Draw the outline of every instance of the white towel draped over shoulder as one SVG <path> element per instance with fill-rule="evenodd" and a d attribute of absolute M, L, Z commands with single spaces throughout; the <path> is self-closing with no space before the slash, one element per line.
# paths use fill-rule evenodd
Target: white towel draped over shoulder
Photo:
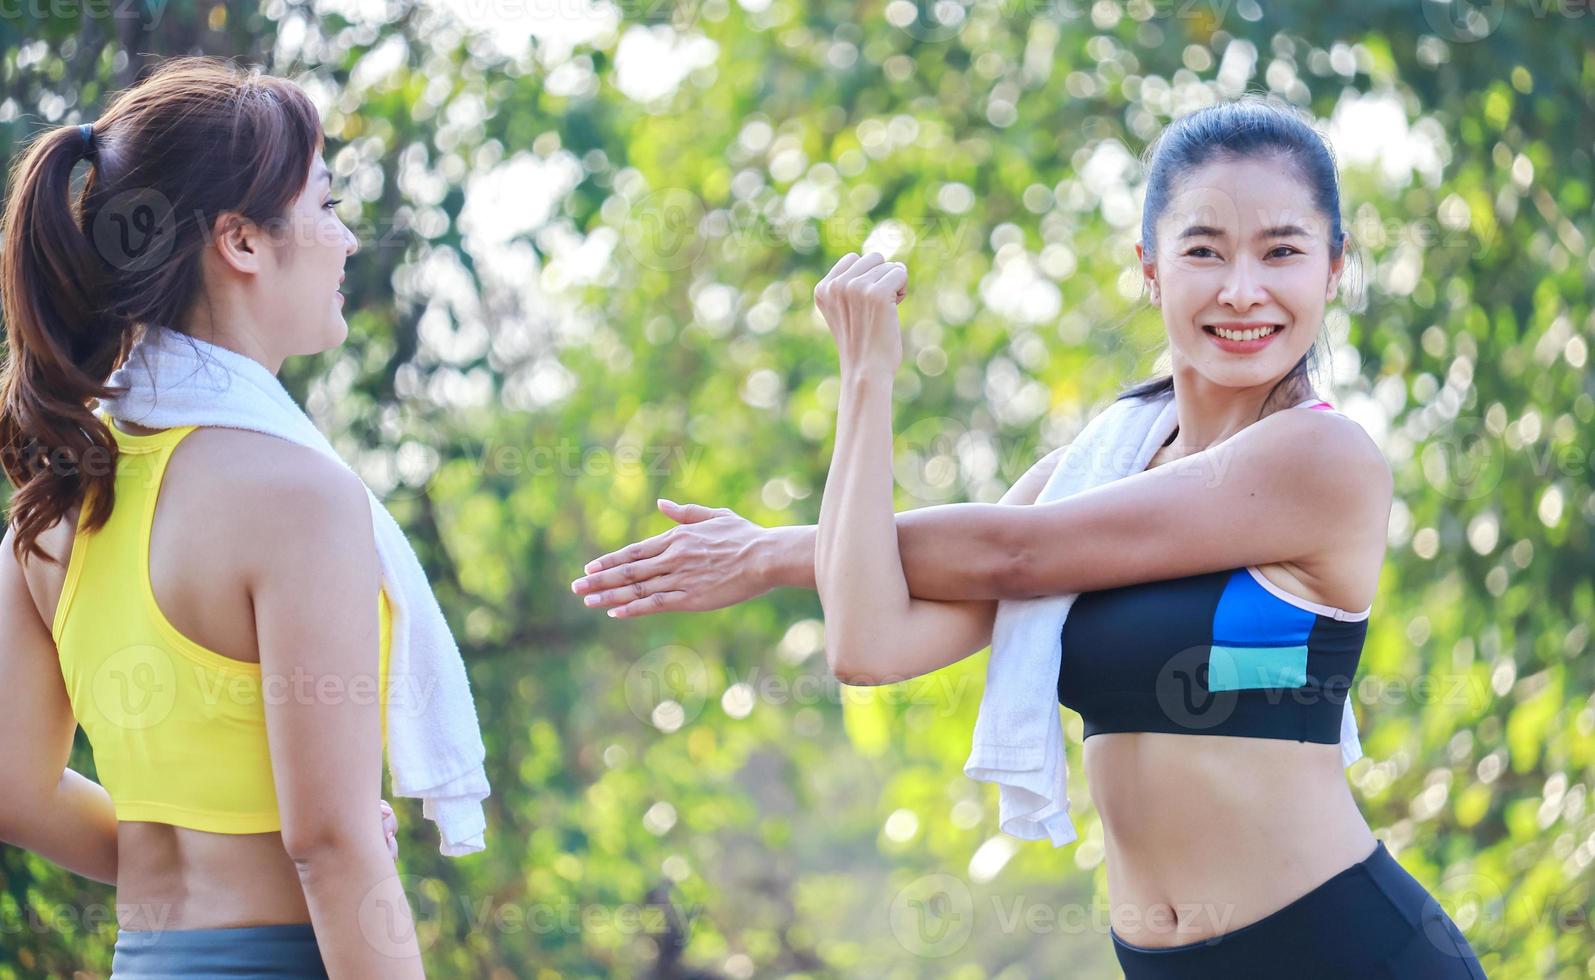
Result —
<path fill-rule="evenodd" d="M 1025 840 L 1049 839 L 1056 848 L 1078 838 L 1068 813 L 1067 766 L 1056 684 L 1061 661 L 1061 631 L 1077 593 L 1018 600 L 999 600 L 985 683 L 965 772 L 970 778 L 999 784 L 999 825 L 1004 832 Z M 1143 471 L 1178 422 L 1172 393 L 1152 397 L 1118 399 L 1092 418 L 1064 453 L 1036 502 L 1050 502 Z M 1343 765 L 1348 766 L 1363 755 L 1349 696 L 1342 717 L 1340 746 Z"/>
<path fill-rule="evenodd" d="M 462 657 L 416 555 L 395 519 L 367 487 L 382 581 L 392 615 L 387 702 L 388 763 L 394 793 L 423 800 L 423 815 L 438 825 L 441 853 L 451 858 L 484 850 L 485 820 L 482 802 L 491 791 L 484 770 L 485 751 Z M 267 367 L 246 356 L 162 326 L 150 326 L 134 344 L 125 363 L 113 373 L 107 384 L 128 388 L 121 397 L 99 403 L 113 418 L 153 428 L 168 428 L 192 425 L 235 428 L 265 433 L 312 449 L 349 467 Z"/>

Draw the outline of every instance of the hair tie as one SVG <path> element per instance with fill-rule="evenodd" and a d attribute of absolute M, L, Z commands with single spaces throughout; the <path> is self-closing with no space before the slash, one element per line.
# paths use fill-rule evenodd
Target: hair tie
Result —
<path fill-rule="evenodd" d="M 85 157 L 91 159 L 96 156 L 96 151 L 93 128 L 93 123 L 79 125 L 78 129 L 82 142 L 82 151 Z"/>

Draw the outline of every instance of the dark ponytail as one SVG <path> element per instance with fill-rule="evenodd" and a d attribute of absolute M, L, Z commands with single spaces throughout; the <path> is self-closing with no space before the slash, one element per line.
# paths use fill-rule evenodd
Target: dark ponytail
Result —
<path fill-rule="evenodd" d="M 89 517 L 98 527 L 109 517 L 116 450 L 115 442 L 88 407 L 89 399 L 113 395 L 101 383 L 120 360 L 128 326 L 107 315 L 101 299 L 105 289 L 105 265 L 68 202 L 72 170 L 90 154 L 77 127 L 59 128 L 36 140 L 21 157 L 10 176 L 12 195 L 5 212 L 6 248 L 0 267 L 0 284 L 8 342 L 0 417 L 0 448 L 6 475 L 17 489 L 11 500 L 11 516 L 16 527 L 19 559 L 25 539 L 28 550 L 42 555 L 33 540 L 66 512 L 60 501 L 83 499 L 92 486 L 106 491 L 94 494 Z"/>
<path fill-rule="evenodd" d="M 1178 181 L 1199 167 L 1214 160 L 1276 158 L 1309 189 L 1313 203 L 1326 219 L 1331 259 L 1340 257 L 1344 247 L 1339 186 L 1334 158 L 1325 140 L 1290 108 L 1252 95 L 1234 101 L 1205 107 L 1172 121 L 1148 149 L 1144 161 L 1147 177 L 1141 236 L 1145 261 L 1154 261 L 1157 254 L 1155 227 L 1168 206 Z M 1270 390 L 1263 403 L 1263 410 L 1278 389 L 1298 387 L 1293 382 L 1307 383 L 1308 374 L 1328 357 L 1323 335 Z M 1114 400 L 1129 398 L 1155 398 L 1173 391 L 1173 374 L 1162 374 L 1125 387 Z"/>
<path fill-rule="evenodd" d="M 7 520 L 16 530 L 14 553 L 54 560 L 37 546 L 37 537 L 82 503 L 86 530 L 103 526 L 113 507 L 117 446 L 89 403 L 121 394 L 104 384 L 146 324 L 180 328 L 204 293 L 201 258 L 217 218 L 227 212 L 264 226 L 282 217 L 303 188 L 322 137 L 319 115 L 303 91 L 290 82 L 216 58 L 193 57 L 167 60 L 142 81 L 118 95 L 92 127 L 64 126 L 47 131 L 26 147 L 11 171 L 3 221 L 5 248 L 0 251 L 0 296 L 7 341 L 0 387 L 0 462 L 14 487 Z M 89 167 L 74 201 L 72 173 L 85 160 Z"/>

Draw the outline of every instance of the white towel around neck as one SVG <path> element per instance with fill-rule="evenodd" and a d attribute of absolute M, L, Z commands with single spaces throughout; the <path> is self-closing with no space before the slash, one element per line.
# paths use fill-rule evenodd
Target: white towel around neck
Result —
<path fill-rule="evenodd" d="M 440 833 L 440 853 L 453 858 L 485 849 L 485 818 L 481 802 L 491 792 L 484 769 L 485 751 L 462 657 L 415 553 L 395 519 L 367 487 L 382 581 L 392 615 L 387 702 L 388 761 L 394 793 L 423 800 L 423 815 L 436 823 Z M 99 402 L 99 407 L 114 418 L 148 427 L 217 426 L 262 432 L 314 450 L 349 467 L 267 367 L 250 357 L 162 326 L 150 326 L 134 344 L 124 364 L 112 374 L 107 384 L 128 388 L 120 397 Z"/>
<path fill-rule="evenodd" d="M 1077 593 L 999 602 L 984 688 L 965 772 L 970 778 L 999 784 L 999 826 L 1004 832 L 1024 840 L 1050 839 L 1055 848 L 1074 841 L 1078 835 L 1068 814 L 1067 765 L 1056 685 L 1061 661 L 1061 631 Z M 1178 424 L 1172 391 L 1155 397 L 1118 399 L 1092 418 L 1065 451 L 1036 502 L 1051 502 L 1142 471 Z M 1349 766 L 1363 755 L 1349 696 L 1343 711 L 1340 746 L 1343 766 Z"/>

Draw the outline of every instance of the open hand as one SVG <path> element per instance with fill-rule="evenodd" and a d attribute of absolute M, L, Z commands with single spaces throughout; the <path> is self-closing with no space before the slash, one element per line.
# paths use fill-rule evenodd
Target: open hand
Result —
<path fill-rule="evenodd" d="M 872 252 L 860 257 L 850 252 L 837 262 L 815 288 L 815 301 L 835 338 L 844 369 L 873 367 L 894 373 L 902 360 L 901 332 L 896 307 L 906 295 L 907 269 L 902 263 L 888 262 L 878 253 Z"/>
<path fill-rule="evenodd" d="M 678 524 L 667 531 L 596 559 L 585 567 L 586 574 L 572 583 L 572 590 L 591 608 L 607 608 L 611 617 L 620 618 L 670 611 L 704 611 L 722 608 L 756 597 L 769 590 L 753 560 L 754 545 L 763 528 L 725 508 L 712 508 L 660 499 L 659 509 Z"/>

